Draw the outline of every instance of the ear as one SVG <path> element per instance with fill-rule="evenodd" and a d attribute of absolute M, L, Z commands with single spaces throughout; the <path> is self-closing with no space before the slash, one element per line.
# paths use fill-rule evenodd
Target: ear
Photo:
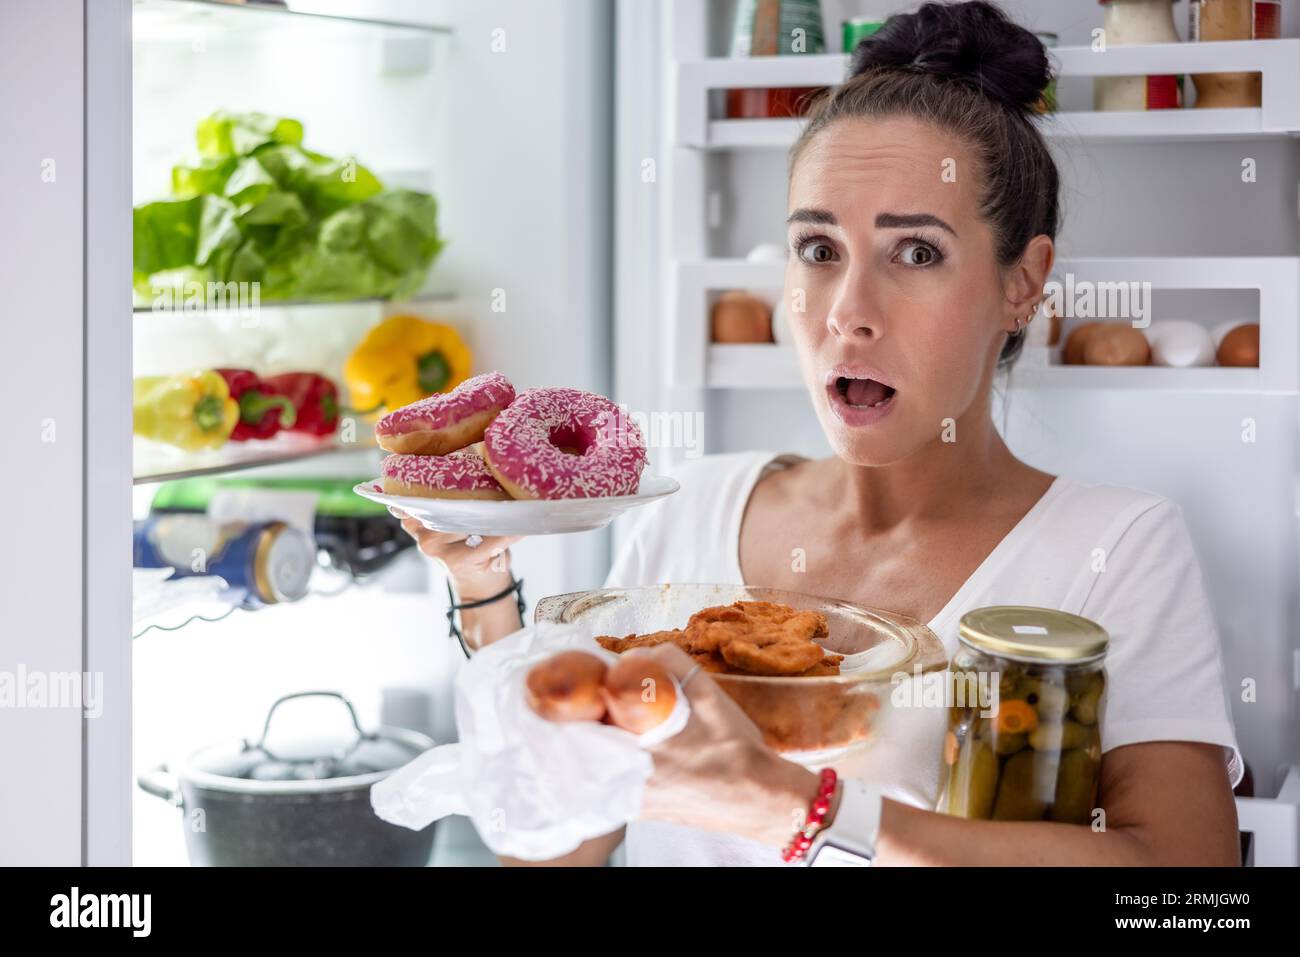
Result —
<path fill-rule="evenodd" d="M 1014 326 L 1016 319 L 1025 320 L 1042 299 L 1044 287 L 1054 263 L 1055 249 L 1053 240 L 1045 235 L 1037 235 L 1029 241 L 1020 260 L 1010 268 L 1004 281 L 1004 292 L 1008 305 L 1010 325 Z"/>

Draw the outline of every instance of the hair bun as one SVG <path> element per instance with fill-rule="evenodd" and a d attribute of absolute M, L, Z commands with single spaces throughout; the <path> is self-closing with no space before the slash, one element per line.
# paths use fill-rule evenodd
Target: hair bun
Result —
<path fill-rule="evenodd" d="M 1033 33 L 1008 18 L 1002 10 L 983 0 L 958 3 L 926 3 L 914 13 L 891 16 L 877 32 L 861 41 L 851 55 L 849 77 L 877 69 L 921 72 L 966 83 L 1013 110 L 1032 110 L 1051 78 L 1045 47 Z"/>

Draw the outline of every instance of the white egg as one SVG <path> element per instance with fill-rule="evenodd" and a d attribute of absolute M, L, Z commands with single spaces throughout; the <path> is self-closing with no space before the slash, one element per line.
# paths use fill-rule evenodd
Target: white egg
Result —
<path fill-rule="evenodd" d="M 746 261 L 751 263 L 782 264 L 786 261 L 786 250 L 784 246 L 773 243 L 764 243 L 753 248 L 746 256 Z M 779 287 L 762 289 L 754 288 L 744 290 L 749 294 L 763 301 L 774 312 L 783 298 L 783 289 Z M 784 277 L 774 270 L 772 275 L 779 281 Z"/>
<path fill-rule="evenodd" d="M 777 243 L 762 243 L 750 250 L 746 257 L 746 261 L 752 263 L 785 263 L 787 256 L 787 250 L 784 245 Z"/>
<path fill-rule="evenodd" d="M 1190 320 L 1161 320 L 1153 322 L 1144 331 L 1151 346 L 1151 363 L 1155 365 L 1177 367 L 1209 366 L 1215 364 L 1215 345 L 1212 336 L 1204 327 Z"/>
<path fill-rule="evenodd" d="M 772 320 L 772 329 L 774 342 L 780 345 L 791 343 L 791 338 L 787 323 L 787 314 L 784 299 L 780 298 L 776 303 Z"/>

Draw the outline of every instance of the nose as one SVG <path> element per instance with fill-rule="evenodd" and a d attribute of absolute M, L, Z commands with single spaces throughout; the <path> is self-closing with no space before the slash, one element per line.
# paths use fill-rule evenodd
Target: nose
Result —
<path fill-rule="evenodd" d="M 855 271 L 846 271 L 828 312 L 826 321 L 829 334 L 839 338 L 861 338 L 870 339 L 879 338 L 882 331 L 879 319 L 880 313 L 873 300 L 869 280 Z"/>

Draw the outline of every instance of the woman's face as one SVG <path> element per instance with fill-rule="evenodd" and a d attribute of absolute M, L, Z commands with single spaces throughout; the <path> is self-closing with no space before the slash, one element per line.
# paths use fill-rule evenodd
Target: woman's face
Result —
<path fill-rule="evenodd" d="M 940 436 L 948 420 L 959 420 L 971 407 L 986 405 L 993 369 L 1014 319 L 996 259 L 994 233 L 979 217 L 979 175 L 970 150 L 960 141 L 927 124 L 909 118 L 855 119 L 838 120 L 818 133 L 802 152 L 790 180 L 785 307 L 807 387 L 836 455 L 854 465 L 883 465 L 903 459 Z"/>

